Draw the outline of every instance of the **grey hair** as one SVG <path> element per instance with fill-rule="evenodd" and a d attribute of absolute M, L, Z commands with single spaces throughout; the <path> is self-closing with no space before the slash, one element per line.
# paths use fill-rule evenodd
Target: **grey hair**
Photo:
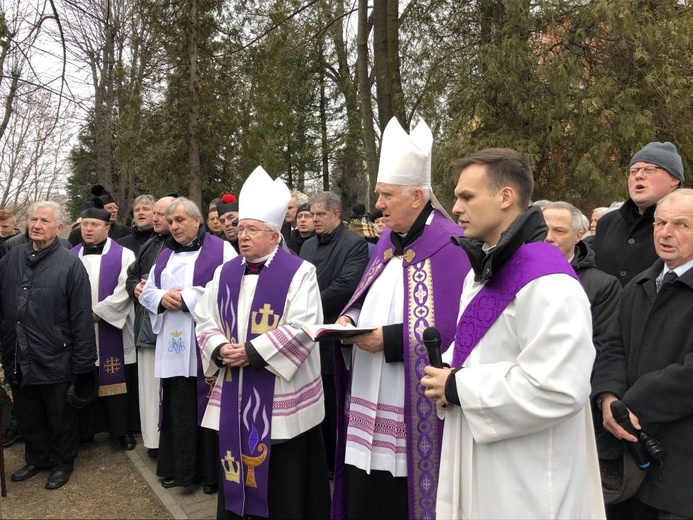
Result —
<path fill-rule="evenodd" d="M 165 217 L 167 217 L 179 206 L 183 206 L 186 212 L 190 217 L 194 218 L 198 217 L 202 221 L 204 219 L 198 206 L 191 200 L 187 198 L 183 197 L 178 197 L 169 205 L 165 211 Z"/>
<path fill-rule="evenodd" d="M 33 217 L 38 210 L 44 208 L 53 208 L 56 221 L 59 225 L 65 223 L 65 213 L 63 207 L 59 203 L 52 201 L 37 201 L 30 205 L 27 211 L 27 214 L 29 218 Z"/>
<path fill-rule="evenodd" d="M 563 209 L 569 211 L 571 215 L 571 226 L 574 232 L 577 233 L 589 228 L 589 222 L 579 209 L 569 203 L 562 201 L 558 201 L 554 202 L 551 202 L 544 207 L 543 210 L 554 209 Z M 585 228 L 585 221 L 587 225 Z"/>
<path fill-rule="evenodd" d="M 333 192 L 328 191 L 318 193 L 311 197 L 310 201 L 310 205 L 318 204 L 324 207 L 324 209 L 330 212 L 334 212 L 338 210 L 342 213 L 342 204 L 341 199 L 338 195 Z"/>
<path fill-rule="evenodd" d="M 304 193 L 299 191 L 295 191 L 291 193 L 291 198 L 296 200 L 296 205 L 299 206 L 308 203 L 309 199 L 309 197 Z"/>
<path fill-rule="evenodd" d="M 536 206 L 543 210 L 547 208 L 552 202 L 552 201 L 544 199 L 540 199 L 540 200 L 535 201 L 531 204 L 535 206 Z"/>
<path fill-rule="evenodd" d="M 153 196 L 148 194 L 144 194 L 139 196 L 134 199 L 133 208 L 139 204 L 145 203 L 153 207 L 154 206 L 156 201 L 155 200 Z"/>
<path fill-rule="evenodd" d="M 691 203 L 693 203 L 693 189 L 687 188 L 679 188 L 663 197 L 656 203 L 655 216 L 658 211 L 661 204 L 665 201 L 669 199 L 682 199 L 686 200 Z"/>
<path fill-rule="evenodd" d="M 424 202 L 426 203 L 430 201 L 432 197 L 432 190 L 430 186 L 403 186 L 402 194 L 408 196 L 412 194 L 414 190 L 418 189 L 422 190 L 423 194 Z"/>

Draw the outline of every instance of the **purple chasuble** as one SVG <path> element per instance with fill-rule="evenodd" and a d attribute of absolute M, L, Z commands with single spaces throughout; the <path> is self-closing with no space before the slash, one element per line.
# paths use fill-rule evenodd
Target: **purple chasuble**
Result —
<path fill-rule="evenodd" d="M 215 271 L 218 266 L 224 263 L 224 241 L 212 235 L 206 235 L 195 262 L 192 286 L 206 286 L 208 282 L 212 280 Z M 201 425 L 205 410 L 212 390 L 216 381 L 216 375 L 211 377 L 205 377 L 202 366 L 199 348 L 196 341 L 197 381 L 197 425 Z M 164 248 L 158 256 L 154 268 L 154 279 L 156 287 L 161 288 L 161 275 L 173 251 L 169 248 Z M 161 410 L 160 408 L 159 426 L 161 427 Z"/>
<path fill-rule="evenodd" d="M 409 518 L 434 519 L 442 430 L 442 422 L 437 417 L 435 408 L 426 396 L 420 383 L 424 367 L 429 364 L 427 352 L 423 344 L 422 335 L 425 328 L 435 326 L 441 333 L 441 347 L 445 351 L 453 340 L 463 281 L 471 266 L 465 252 L 451 242 L 450 237 L 462 235 L 462 229 L 436 210 L 421 236 L 403 250 L 404 311 L 403 315 L 404 345 L 405 397 L 404 419 L 406 424 Z M 335 355 L 335 383 L 338 397 L 337 414 L 338 428 L 332 509 L 332 519 L 346 518 L 346 505 L 344 501 L 344 467 L 348 410 L 344 410 L 350 391 L 350 380 L 341 355 L 339 350 Z M 369 263 L 345 311 L 360 301 L 393 256 L 394 250 L 390 237 L 391 230 L 386 229 L 374 249 Z"/>
<path fill-rule="evenodd" d="M 543 242 L 535 242 L 522 245 L 515 253 L 475 296 L 466 308 L 460 318 L 456 331 L 452 367 L 460 367 L 474 348 L 520 290 L 533 280 L 551 274 L 566 274 L 580 281 L 573 269 L 556 246 Z"/>
<path fill-rule="evenodd" d="M 122 331 L 104 320 L 99 320 L 98 325 L 99 353 L 99 383 L 98 396 L 102 397 L 127 393 L 125 370 L 125 363 Z M 98 295 L 98 302 L 102 301 L 113 293 L 118 283 L 118 279 L 122 266 L 122 253 L 123 247 L 108 238 L 110 245 L 108 251 L 100 255 L 100 261 Z M 70 250 L 79 257 L 84 245 L 80 244 Z"/>
<path fill-rule="evenodd" d="M 272 410 L 276 376 L 266 368 L 257 369 L 250 366 L 242 368 L 227 366 L 223 376 L 219 431 L 219 451 L 225 478 L 223 484 L 226 508 L 239 516 L 247 515 L 265 517 L 269 516 L 267 499 L 271 446 L 271 432 Z M 303 261 L 279 248 L 273 259 L 260 270 L 256 286 L 250 310 L 246 342 L 277 328 L 284 311 L 287 294 L 294 276 Z M 237 342 L 238 336 L 236 314 L 245 267 L 240 256 L 224 265 L 220 274 L 218 305 L 223 329 L 230 342 Z M 244 380 L 240 386 L 241 373 Z"/>

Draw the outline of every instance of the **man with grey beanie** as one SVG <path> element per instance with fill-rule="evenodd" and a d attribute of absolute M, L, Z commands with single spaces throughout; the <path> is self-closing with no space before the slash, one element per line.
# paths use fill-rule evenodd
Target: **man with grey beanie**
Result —
<path fill-rule="evenodd" d="M 632 278 L 652 265 L 657 259 L 653 241 L 653 226 L 655 205 L 659 200 L 679 187 L 684 181 L 683 163 L 675 145 L 670 142 L 650 142 L 633 156 L 626 174 L 628 181 L 629 198 L 618 211 L 609 212 L 600 219 L 597 226 L 597 233 L 592 245 L 596 255 L 596 263 L 598 268 L 616 277 L 624 287 Z"/>

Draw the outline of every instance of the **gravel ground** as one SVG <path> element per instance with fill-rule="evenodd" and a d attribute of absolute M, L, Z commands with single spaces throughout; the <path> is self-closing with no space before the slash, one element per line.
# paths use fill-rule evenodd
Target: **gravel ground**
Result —
<path fill-rule="evenodd" d="M 99 434 L 94 442 L 82 446 L 69 482 L 59 490 L 48 490 L 44 488 L 49 472 L 45 471 L 24 482 L 17 483 L 10 481 L 10 475 L 24 465 L 24 444 L 20 442 L 4 450 L 7 497 L 0 499 L 0 518 L 15 519 L 41 518 L 52 519 L 106 519 L 110 518 L 129 519 L 171 519 L 170 515 L 116 442 L 112 441 L 107 434 Z"/>

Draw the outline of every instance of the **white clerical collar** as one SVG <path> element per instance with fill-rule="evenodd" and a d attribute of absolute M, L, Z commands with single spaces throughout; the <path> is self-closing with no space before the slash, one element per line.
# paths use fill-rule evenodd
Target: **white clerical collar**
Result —
<path fill-rule="evenodd" d="M 667 267 L 665 262 L 664 267 L 660 276 L 664 277 L 663 276 L 670 271 L 676 272 L 676 275 L 680 277 L 693 267 L 693 259 L 686 263 L 671 270 Z"/>
<path fill-rule="evenodd" d="M 262 257 L 260 257 L 256 259 L 249 259 L 243 258 L 243 264 L 244 262 L 249 261 L 253 263 L 257 263 L 266 262 L 266 265 L 270 265 L 269 264 L 275 255 L 278 249 L 278 246 L 275 246 L 274 250 L 269 254 Z"/>

